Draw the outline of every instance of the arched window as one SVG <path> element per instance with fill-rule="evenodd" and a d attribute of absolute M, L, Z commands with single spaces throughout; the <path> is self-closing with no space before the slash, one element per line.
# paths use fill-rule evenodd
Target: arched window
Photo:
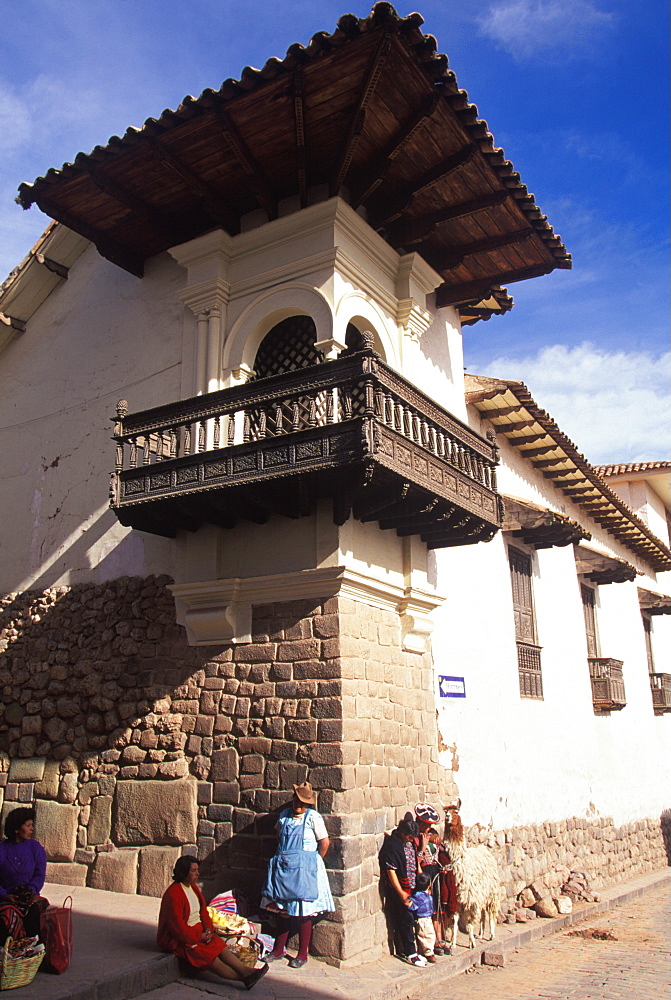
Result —
<path fill-rule="evenodd" d="M 311 316 L 299 315 L 287 318 L 274 326 L 265 336 L 258 349 L 254 363 L 255 380 L 285 373 L 320 363 L 323 359 L 315 346 L 316 334 L 315 324 Z"/>
<path fill-rule="evenodd" d="M 303 315 L 289 317 L 278 323 L 266 334 L 258 349 L 254 363 L 254 381 L 284 374 L 322 363 L 323 358 L 315 346 L 316 328 L 313 318 Z M 325 422 L 325 403 L 320 397 L 298 396 L 291 399 L 286 399 L 280 404 L 248 412 L 250 438 L 254 440 L 298 430 Z"/>

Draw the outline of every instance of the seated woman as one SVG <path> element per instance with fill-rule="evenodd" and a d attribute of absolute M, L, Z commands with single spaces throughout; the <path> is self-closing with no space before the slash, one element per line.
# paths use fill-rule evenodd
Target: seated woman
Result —
<path fill-rule="evenodd" d="M 159 915 L 157 938 L 158 947 L 188 961 L 194 967 L 211 971 L 225 979 L 240 981 L 248 991 L 268 972 L 268 964 L 251 971 L 229 950 L 223 940 L 214 933 L 211 919 L 203 896 L 196 884 L 199 877 L 199 867 L 197 859 L 186 854 L 177 860 L 173 872 L 173 883 L 163 895 Z"/>
<path fill-rule="evenodd" d="M 0 944 L 4 943 L 8 936 L 15 938 L 39 935 L 40 912 L 48 906 L 48 901 L 39 895 L 44 884 L 46 869 L 46 853 L 41 844 L 33 839 L 35 811 L 28 807 L 20 807 L 11 811 L 6 817 L 4 830 L 6 839 L 0 842 Z"/>

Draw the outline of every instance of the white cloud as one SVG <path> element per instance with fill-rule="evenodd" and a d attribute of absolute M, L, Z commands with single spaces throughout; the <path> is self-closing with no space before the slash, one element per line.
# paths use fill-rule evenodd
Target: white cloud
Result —
<path fill-rule="evenodd" d="M 526 356 L 494 358 L 479 374 L 525 382 L 536 402 L 554 418 L 560 428 L 593 464 L 602 464 L 623 461 L 642 461 L 668 458 L 671 409 L 669 394 L 669 372 L 671 353 L 658 354 L 642 351 L 625 351 L 609 352 L 588 342 L 575 346 L 556 344 Z"/>
<path fill-rule="evenodd" d="M 502 0 L 491 5 L 479 19 L 480 31 L 517 59 L 526 60 L 541 56 L 545 58 L 553 49 L 563 60 L 577 58 L 593 50 L 593 46 L 603 31 L 611 27 L 614 21 L 614 14 L 601 10 L 592 0 Z"/>

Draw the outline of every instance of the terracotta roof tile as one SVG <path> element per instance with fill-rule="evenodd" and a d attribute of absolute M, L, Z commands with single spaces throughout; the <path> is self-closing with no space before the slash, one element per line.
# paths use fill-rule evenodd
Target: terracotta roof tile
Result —
<path fill-rule="evenodd" d="M 606 465 L 598 465 L 594 466 L 596 472 L 603 477 L 614 476 L 644 472 L 661 471 L 671 471 L 671 461 L 661 460 L 656 461 L 644 462 L 623 463 Z"/>

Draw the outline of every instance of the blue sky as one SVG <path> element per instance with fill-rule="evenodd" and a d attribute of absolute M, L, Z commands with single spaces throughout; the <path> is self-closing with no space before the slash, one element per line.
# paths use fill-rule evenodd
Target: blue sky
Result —
<path fill-rule="evenodd" d="M 593 463 L 668 457 L 669 398 L 668 69 L 667 64 L 668 14 L 662 0 L 418 0 L 417 6 L 395 4 L 402 15 L 418 8 L 425 18 L 424 31 L 435 35 L 459 81 L 574 257 L 574 269 L 508 286 L 517 303 L 511 314 L 465 329 L 466 366 L 473 373 L 521 379 Z M 35 207 L 25 213 L 13 202 L 19 182 L 28 181 L 153 115 L 240 73 L 245 64 L 258 65 L 319 30 L 333 31 L 339 15 L 349 11 L 365 17 L 371 5 L 338 0 L 57 0 L 4 0 L 0 66 L 0 280 L 20 261 L 48 222 Z"/>

